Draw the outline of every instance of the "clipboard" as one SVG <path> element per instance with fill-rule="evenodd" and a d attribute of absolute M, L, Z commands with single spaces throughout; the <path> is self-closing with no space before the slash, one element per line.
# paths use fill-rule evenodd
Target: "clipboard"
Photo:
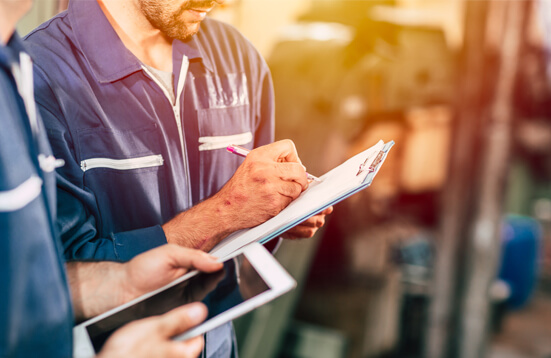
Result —
<path fill-rule="evenodd" d="M 303 193 L 276 216 L 255 227 L 238 231 L 228 236 L 213 248 L 209 253 L 214 256 L 222 259 L 230 255 L 234 252 L 253 242 L 258 242 L 262 244 L 267 242 L 314 215 L 364 189 L 370 185 L 378 172 L 387 156 L 390 149 L 394 144 L 394 140 L 385 143 L 381 140 L 373 146 L 354 156 L 325 174 L 319 177 L 320 182 L 312 182 Z"/>

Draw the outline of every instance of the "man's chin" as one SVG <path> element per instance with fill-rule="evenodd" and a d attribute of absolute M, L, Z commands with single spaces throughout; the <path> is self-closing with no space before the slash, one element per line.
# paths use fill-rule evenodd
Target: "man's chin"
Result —
<path fill-rule="evenodd" d="M 181 41 L 186 41 L 190 39 L 190 38 L 198 33 L 200 28 L 200 22 L 196 23 L 190 24 L 186 26 L 185 31 L 181 31 L 176 34 L 173 38 L 175 38 Z"/>

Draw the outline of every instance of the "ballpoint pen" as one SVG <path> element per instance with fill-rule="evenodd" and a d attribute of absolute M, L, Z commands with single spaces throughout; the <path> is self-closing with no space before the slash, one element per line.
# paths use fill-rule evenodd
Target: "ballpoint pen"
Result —
<path fill-rule="evenodd" d="M 226 148 L 229 153 L 235 154 L 242 157 L 246 157 L 250 150 L 247 149 L 236 145 L 231 145 Z M 318 178 L 308 173 L 306 173 L 307 175 L 307 179 L 317 182 L 321 182 L 321 179 Z"/>

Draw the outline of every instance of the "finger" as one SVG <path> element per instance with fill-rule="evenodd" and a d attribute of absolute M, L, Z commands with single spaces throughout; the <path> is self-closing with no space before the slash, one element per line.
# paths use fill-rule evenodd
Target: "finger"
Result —
<path fill-rule="evenodd" d="M 285 139 L 287 140 L 282 140 L 278 142 L 281 143 L 282 149 L 282 150 L 287 149 L 286 151 L 282 152 L 280 156 L 279 155 L 279 160 L 283 160 L 287 162 L 296 162 L 302 165 L 302 163 L 299 157 L 297 152 L 296 147 L 293 141 L 289 139 Z"/>
<path fill-rule="evenodd" d="M 313 237 L 317 230 L 317 228 L 302 227 L 298 226 L 289 231 L 285 234 L 285 238 L 290 239 L 296 239 L 309 238 Z"/>
<path fill-rule="evenodd" d="M 161 335 L 165 337 L 173 337 L 184 332 L 202 322 L 207 316 L 207 309 L 205 305 L 199 302 L 188 304 L 172 310 L 158 317 L 158 329 Z"/>
<path fill-rule="evenodd" d="M 279 178 L 286 181 L 292 181 L 296 182 L 301 185 L 303 191 L 307 188 L 309 184 L 306 172 L 302 165 L 295 163 L 277 163 L 273 165 L 275 165 L 275 169 Z"/>
<path fill-rule="evenodd" d="M 190 358 L 194 358 L 198 356 L 202 352 L 204 345 L 204 340 L 202 336 L 198 336 L 185 341 L 175 341 L 167 353 L 166 358 L 175 357 L 182 358 L 180 357 Z"/>
<path fill-rule="evenodd" d="M 297 183 L 293 181 L 280 181 L 279 184 L 277 191 L 279 194 L 290 199 L 286 204 L 285 207 L 293 200 L 297 198 L 302 192 L 302 187 Z"/>
<path fill-rule="evenodd" d="M 280 140 L 265 146 L 261 147 L 263 152 L 268 153 L 272 159 L 276 161 L 289 162 L 294 162 L 302 164 L 297 152 L 294 142 L 288 139 Z"/>
<path fill-rule="evenodd" d="M 316 228 L 320 228 L 324 226 L 325 224 L 325 215 L 319 215 L 318 217 L 317 215 L 315 222 L 315 226 Z"/>
<path fill-rule="evenodd" d="M 325 215 L 330 215 L 333 211 L 334 210 L 333 206 L 331 206 L 327 208 L 320 213 L 320 214 Z"/>
<path fill-rule="evenodd" d="M 318 228 L 322 227 L 325 223 L 325 219 L 326 215 L 321 213 L 316 215 L 313 218 L 312 216 L 314 226 Z"/>
<path fill-rule="evenodd" d="M 307 228 L 311 228 L 313 227 L 318 228 L 323 226 L 325 222 L 325 215 L 319 214 L 316 215 L 302 222 L 298 225 L 296 226 L 299 226 Z"/>
<path fill-rule="evenodd" d="M 294 227 L 299 227 L 310 228 L 317 227 L 316 222 L 317 224 L 317 221 L 315 217 L 312 217 L 300 223 L 296 226 Z"/>
<path fill-rule="evenodd" d="M 207 272 L 211 272 L 222 269 L 223 263 L 218 262 L 216 258 L 200 250 L 192 249 L 173 244 L 168 244 L 166 245 L 167 254 L 172 260 L 174 266 L 188 268 L 195 268 L 201 271 Z"/>

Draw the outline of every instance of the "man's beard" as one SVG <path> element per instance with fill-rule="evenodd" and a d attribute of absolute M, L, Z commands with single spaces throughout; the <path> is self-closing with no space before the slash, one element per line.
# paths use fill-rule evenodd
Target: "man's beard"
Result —
<path fill-rule="evenodd" d="M 215 0 L 191 0 L 184 3 L 180 8 L 173 12 L 168 12 L 164 6 L 163 1 L 155 0 L 141 0 L 139 2 L 141 11 L 150 23 L 159 30 L 166 36 L 170 38 L 185 41 L 198 32 L 199 26 L 191 28 L 184 22 L 180 19 L 185 10 L 201 8 L 210 8 L 215 5 Z M 198 22 L 194 22 L 193 24 L 198 24 Z"/>

